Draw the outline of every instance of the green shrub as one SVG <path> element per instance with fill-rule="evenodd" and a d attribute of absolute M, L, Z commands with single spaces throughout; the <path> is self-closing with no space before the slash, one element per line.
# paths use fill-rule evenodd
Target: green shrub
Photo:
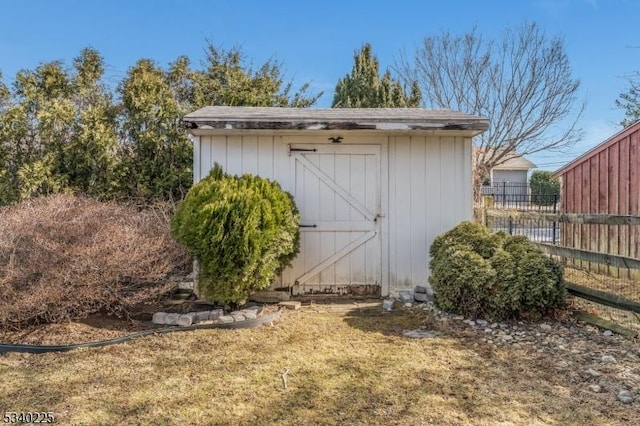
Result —
<path fill-rule="evenodd" d="M 444 248 L 455 245 L 465 245 L 485 259 L 490 258 L 503 244 L 506 234 L 501 232 L 494 234 L 489 233 L 484 226 L 476 222 L 463 222 L 441 236 L 436 237 L 430 249 L 430 253 L 432 257 L 438 252 Z"/>
<path fill-rule="evenodd" d="M 566 291 L 563 282 L 563 271 L 561 265 L 551 258 L 545 256 L 543 252 L 524 236 L 516 236 L 509 238 L 504 249 L 512 255 L 518 268 L 517 273 L 521 281 L 522 293 L 522 310 L 526 312 L 542 312 L 546 310 L 563 306 L 566 295 Z"/>
<path fill-rule="evenodd" d="M 252 291 L 268 288 L 277 274 L 294 259 L 299 250 L 299 215 L 292 196 L 281 189 L 278 183 L 248 174 L 239 177 L 225 174 L 217 163 L 209 176 L 192 187 L 184 200 L 179 206 L 172 220 L 172 230 L 177 239 L 188 248 L 199 262 L 200 268 L 198 280 L 198 287 L 202 295 L 210 299 L 226 303 L 244 303 Z"/>
<path fill-rule="evenodd" d="M 561 190 L 560 180 L 552 178 L 552 173 L 548 171 L 534 171 L 531 176 L 529 182 L 531 192 L 532 202 L 539 205 L 552 205 L 558 201 Z"/>
<path fill-rule="evenodd" d="M 455 228 L 436 238 L 430 249 L 431 259 L 431 272 L 430 283 L 434 290 L 434 300 L 441 309 L 474 318 L 479 317 L 495 320 L 503 320 L 516 318 L 526 315 L 539 315 L 564 304 L 566 293 L 564 288 L 562 267 L 555 261 L 547 256 L 524 236 L 511 237 L 503 233 L 490 234 L 488 230 L 478 223 L 463 222 Z"/>
<path fill-rule="evenodd" d="M 455 246 L 444 247 L 439 255 L 431 262 L 432 272 L 432 277 L 438 277 L 439 281 L 448 285 L 439 285 L 432 281 L 431 283 L 434 288 L 434 300 L 441 309 L 452 312 L 458 312 L 474 317 L 481 315 L 487 303 L 487 296 L 492 284 L 495 280 L 495 272 L 488 261 L 464 245 L 453 245 Z M 464 310 L 460 311 L 461 306 Z"/>

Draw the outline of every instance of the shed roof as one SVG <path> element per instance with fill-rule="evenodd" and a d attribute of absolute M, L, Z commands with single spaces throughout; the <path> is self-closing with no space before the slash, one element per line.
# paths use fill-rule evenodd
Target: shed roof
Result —
<path fill-rule="evenodd" d="M 639 120 L 602 142 L 563 166 L 551 175 L 555 178 L 559 177 L 578 165 L 587 159 L 592 157 L 598 154 L 604 150 L 619 142 L 622 139 L 636 132 L 640 132 L 640 120 Z"/>
<path fill-rule="evenodd" d="M 321 109 L 297 108 L 208 106 L 186 115 L 183 120 L 186 127 L 190 129 L 247 130 L 364 130 L 387 131 L 410 131 L 429 130 L 436 131 L 451 130 L 466 131 L 477 134 L 488 129 L 489 119 L 445 109 L 401 108 L 343 108 Z"/>

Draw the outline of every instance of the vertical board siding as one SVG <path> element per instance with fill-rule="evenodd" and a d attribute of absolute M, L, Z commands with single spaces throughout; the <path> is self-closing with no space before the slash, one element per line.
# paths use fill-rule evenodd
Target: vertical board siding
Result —
<path fill-rule="evenodd" d="M 380 164 L 381 158 L 373 156 L 365 156 L 365 176 L 375 176 L 375 180 L 371 179 L 365 180 L 365 187 L 363 204 L 370 212 L 381 212 L 380 194 L 383 189 L 380 183 Z M 379 248 L 376 246 L 377 240 L 366 242 L 364 255 L 365 259 L 365 271 L 367 271 L 366 282 L 371 283 L 378 281 L 377 284 L 381 284 L 380 279 L 380 259 Z"/>
<path fill-rule="evenodd" d="M 620 175 L 620 164 L 619 160 L 620 144 L 616 143 L 609 148 L 609 168 L 608 172 L 609 186 L 609 204 L 608 209 L 610 214 L 619 214 L 620 183 L 619 179 Z M 610 224 L 608 233 L 609 247 L 608 253 L 619 254 L 619 226 Z M 613 276 L 618 276 L 618 268 L 614 267 L 609 267 L 609 273 Z"/>
<path fill-rule="evenodd" d="M 192 170 L 193 178 L 193 183 L 198 183 L 201 179 L 201 169 L 200 165 L 201 157 L 201 151 L 202 137 L 198 136 L 189 136 L 190 139 L 193 145 L 193 166 Z"/>
<path fill-rule="evenodd" d="M 427 260 L 425 255 L 428 251 L 426 235 L 427 235 L 426 224 L 424 214 L 427 205 L 426 188 L 424 184 L 426 182 L 426 146 L 424 137 L 412 137 L 410 141 L 410 180 L 409 184 L 411 193 L 416 195 L 412 198 L 411 207 L 411 230 L 412 236 L 410 244 L 410 257 L 415 264 L 412 264 L 410 281 L 414 283 L 419 283 L 425 280 L 427 272 Z M 414 238 L 415 234 L 425 236 L 424 238 Z"/>
<path fill-rule="evenodd" d="M 272 136 L 260 136 L 257 141 L 258 145 L 257 158 L 258 164 L 257 175 L 268 178 L 273 180 L 274 176 L 274 141 Z"/>
<path fill-rule="evenodd" d="M 227 154 L 227 136 L 213 136 L 210 145 L 209 155 L 207 158 L 203 158 L 202 164 L 210 170 L 213 166 L 216 163 L 220 164 L 224 171 L 228 171 Z"/>
<path fill-rule="evenodd" d="M 629 154 L 629 136 L 620 140 L 619 161 L 619 193 L 618 202 L 620 214 L 629 215 L 630 211 L 629 204 L 629 196 L 630 184 L 629 179 L 630 173 Z M 618 255 L 628 256 L 630 251 L 629 242 L 629 225 L 619 225 Z"/>
<path fill-rule="evenodd" d="M 242 152 L 241 173 L 250 173 L 254 175 L 258 174 L 258 136 L 242 136 Z"/>
<path fill-rule="evenodd" d="M 609 193 L 608 188 L 609 188 L 607 168 L 608 168 L 608 152 L 605 150 L 597 155 L 599 164 L 599 167 L 593 179 L 597 179 L 598 183 L 598 208 L 596 212 L 604 214 L 608 211 Z M 598 238 L 599 242 L 597 251 L 606 253 L 608 249 L 608 227 L 605 225 L 597 225 L 591 227 L 596 229 L 598 233 Z M 608 273 L 608 266 L 606 265 L 599 264 L 594 271 L 605 274 Z"/>
<path fill-rule="evenodd" d="M 425 261 L 427 279 L 429 274 L 429 248 L 434 239 L 446 229 L 443 223 L 442 212 L 440 208 L 441 202 L 440 198 L 441 194 L 441 187 L 439 183 L 442 169 L 451 166 L 441 162 L 441 149 L 447 149 L 438 138 L 428 142 L 425 163 L 425 181 L 427 184 L 425 189 L 426 211 L 426 239 L 425 244 L 427 249 Z M 452 186 L 447 190 L 453 190 Z"/>
<path fill-rule="evenodd" d="M 365 200 L 359 197 L 366 194 L 365 178 L 363 180 L 361 174 L 355 171 L 363 171 L 366 177 L 366 165 L 365 156 L 350 156 L 350 160 L 349 193 L 354 195 L 357 200 L 365 205 Z M 357 277 L 361 277 L 366 276 L 365 272 L 366 262 L 366 244 L 365 247 L 360 247 L 351 253 L 349 257 L 350 262 L 350 266 L 349 270 L 351 275 L 349 282 L 357 282 Z M 351 220 L 361 220 L 365 217 L 359 212 L 355 211 L 355 209 L 351 209 Z M 362 235 L 358 232 L 351 232 L 350 241 L 353 241 Z"/>
<path fill-rule="evenodd" d="M 429 247 L 436 236 L 450 229 L 462 221 L 472 219 L 471 158 L 471 142 L 469 138 L 457 137 L 415 136 L 396 136 L 389 145 L 389 221 L 390 247 L 389 274 L 391 288 L 399 289 L 428 284 L 429 268 Z"/>
<path fill-rule="evenodd" d="M 591 213 L 633 215 L 640 215 L 640 124 L 636 124 L 605 142 L 579 161 L 562 170 L 561 175 L 563 182 L 562 189 L 563 211 L 567 213 Z M 637 258 L 640 258 L 640 231 L 637 226 L 621 225 L 565 225 L 567 235 L 563 235 L 563 244 L 572 247 L 576 247 Z M 616 276 L 621 275 L 626 276 L 631 272 L 618 268 L 592 264 L 592 269 Z"/>
<path fill-rule="evenodd" d="M 640 177 L 638 167 L 640 163 L 640 132 L 635 132 L 630 135 L 629 162 L 630 166 L 629 175 L 629 181 L 630 185 L 629 192 L 629 203 L 630 215 L 640 215 Z M 636 258 L 640 258 L 640 227 L 632 227 L 630 233 L 630 256 Z"/>
<path fill-rule="evenodd" d="M 396 137 L 396 164 L 392 166 L 395 173 L 395 185 L 390 202 L 395 204 L 395 217 L 391 218 L 395 225 L 395 232 L 396 236 L 395 241 L 397 252 L 395 262 L 396 269 L 391 271 L 391 287 L 411 287 L 411 266 L 417 259 L 412 257 L 411 248 L 412 231 L 411 228 L 411 207 L 412 195 L 411 191 L 410 146 L 410 140 L 408 136 L 401 137 Z M 419 192 L 416 196 L 420 196 Z"/>
<path fill-rule="evenodd" d="M 194 168 L 197 168 L 199 180 L 207 176 L 215 163 L 221 164 L 225 172 L 233 174 L 250 173 L 274 180 L 275 175 L 275 151 L 274 136 L 231 136 L 218 135 L 214 136 L 200 136 L 199 152 L 194 151 Z M 194 172 L 194 180 L 196 175 Z"/>
<path fill-rule="evenodd" d="M 211 160 L 212 150 L 212 137 L 202 137 L 201 140 L 200 153 L 199 157 L 200 157 L 199 167 L 200 179 L 204 179 L 207 176 L 213 165 L 213 161 Z"/>
<path fill-rule="evenodd" d="M 388 226 L 388 243 L 384 244 L 388 247 L 388 262 L 389 285 L 390 289 L 398 287 L 396 271 L 398 271 L 398 263 L 397 265 L 398 253 L 397 218 L 398 209 L 396 202 L 397 186 L 396 165 L 398 161 L 397 156 L 397 137 L 393 136 L 389 137 L 388 148 L 388 188 L 387 192 L 388 198 L 388 216 L 387 220 Z"/>

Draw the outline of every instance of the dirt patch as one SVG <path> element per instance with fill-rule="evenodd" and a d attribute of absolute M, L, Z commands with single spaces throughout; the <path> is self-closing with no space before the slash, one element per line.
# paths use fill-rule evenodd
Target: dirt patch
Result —
<path fill-rule="evenodd" d="M 40 345 L 60 345 L 77 344 L 112 339 L 120 337 L 137 332 L 165 328 L 169 326 L 153 324 L 151 320 L 154 312 L 171 312 L 182 313 L 202 311 L 212 309 L 216 306 L 207 303 L 189 300 L 179 304 L 170 300 L 166 300 L 155 303 L 144 303 L 136 305 L 128 311 L 126 316 L 106 313 L 103 312 L 92 314 L 82 320 L 38 325 L 33 325 L 20 330 L 0 330 L 0 343 Z M 269 315 L 276 312 L 278 308 L 274 305 L 261 306 L 260 316 Z"/>

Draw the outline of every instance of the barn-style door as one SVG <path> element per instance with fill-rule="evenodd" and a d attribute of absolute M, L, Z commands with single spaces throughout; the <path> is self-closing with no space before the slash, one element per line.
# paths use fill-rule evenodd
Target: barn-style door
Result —
<path fill-rule="evenodd" d="M 376 295 L 380 293 L 381 277 L 380 198 L 380 145 L 371 145 L 293 144 L 289 146 L 294 187 L 294 197 L 301 214 L 301 250 L 293 266 L 293 294 L 335 294 Z"/>

